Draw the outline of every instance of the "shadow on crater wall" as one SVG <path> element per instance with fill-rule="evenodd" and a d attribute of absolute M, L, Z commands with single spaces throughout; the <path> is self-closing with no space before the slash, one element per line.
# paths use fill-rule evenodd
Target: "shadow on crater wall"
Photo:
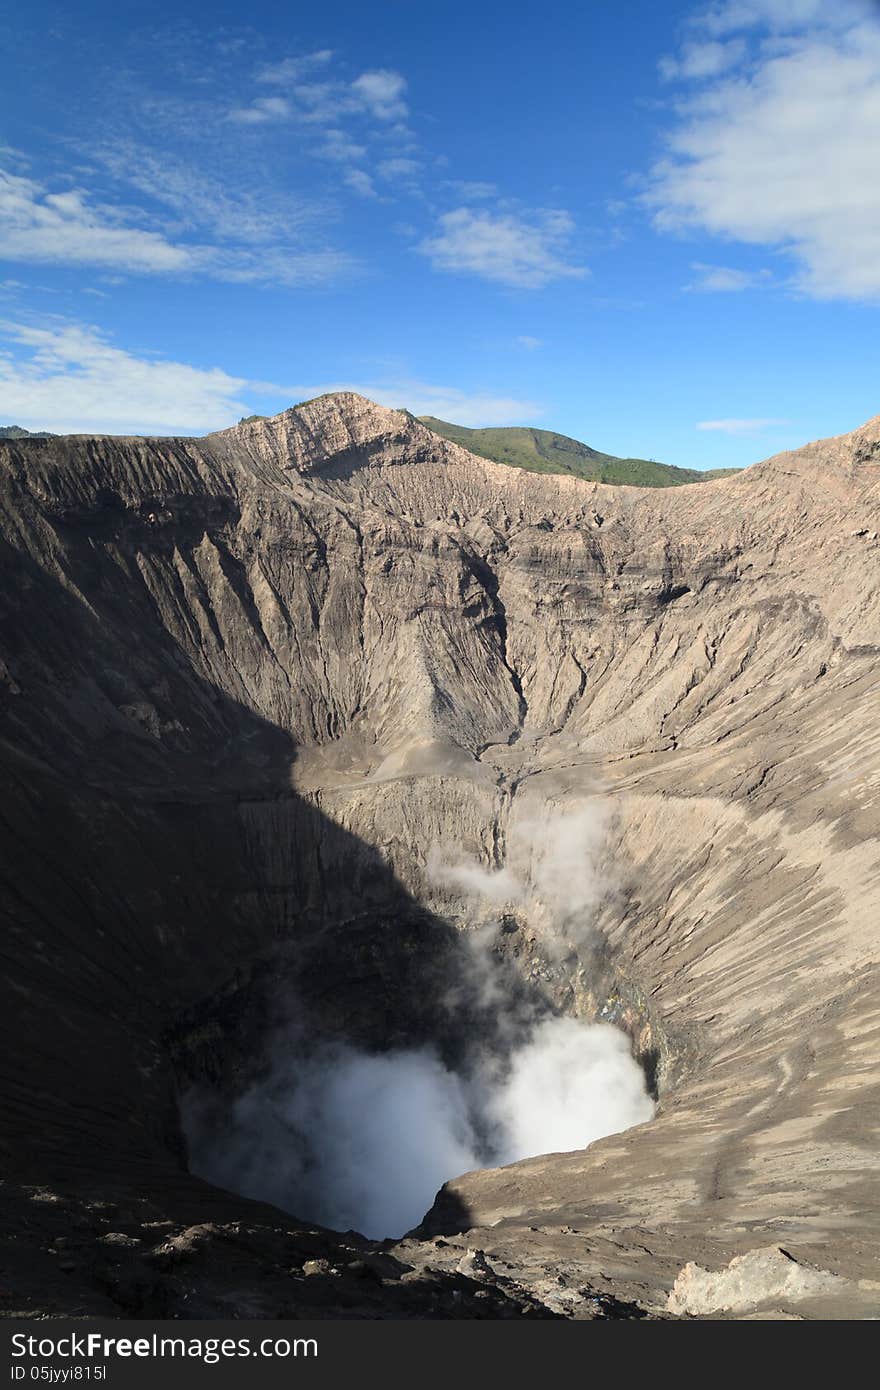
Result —
<path fill-rule="evenodd" d="M 117 506 L 76 514 L 54 528 L 41 514 L 25 528 L 18 516 L 2 518 L 15 543 L 0 539 L 0 568 L 11 579 L 0 588 L 0 838 L 3 848 L 0 906 L 6 926 L 0 996 L 0 1099 L 5 1121 L 0 1150 L 12 1215 L 32 1241 L 43 1217 L 56 1236 L 68 1223 L 97 1231 L 150 1218 L 201 1231 L 241 1223 L 261 1232 L 254 1257 L 261 1272 L 273 1262 L 277 1230 L 286 1229 L 297 1259 L 312 1241 L 331 1262 L 347 1237 L 318 1232 L 266 1206 L 216 1189 L 188 1174 L 176 1100 L 178 1083 L 197 1080 L 232 1094 L 249 1080 L 269 1032 L 293 999 L 309 1032 L 378 1048 L 431 1043 L 450 1066 L 460 1065 L 473 1041 L 490 1048 L 497 1017 L 472 984 L 470 958 L 456 929 L 414 900 L 376 849 L 339 825 L 291 789 L 296 743 L 289 733 L 228 692 L 211 669 L 211 645 L 223 642 L 191 553 L 205 535 L 218 543 L 232 590 L 241 589 L 222 535 L 231 518 L 212 498 L 202 519 L 194 499 L 179 528 L 145 548 L 148 520 L 122 521 Z M 130 1288 L 114 1269 L 88 1278 L 109 1291 L 110 1307 L 145 1315 L 173 1315 L 186 1294 L 138 1267 Z M 548 1007 L 539 984 L 526 983 L 508 960 L 505 998 L 527 1018 Z M 204 1245 L 218 1245 L 223 1266 L 235 1264 L 218 1231 L 188 1238 L 192 1259 Z M 253 634 L 243 602 L 241 644 L 232 666 L 246 662 Z M 44 1189 L 54 1204 L 21 1211 L 19 1195 Z M 452 1295 L 445 1285 L 408 1298 L 413 1308 Z M 155 596 L 185 586 L 166 609 Z M 124 1216 L 93 1218 L 108 1202 Z M 186 647 L 199 649 L 204 669 L 199 673 Z M 454 1215 L 458 1230 L 468 1227 L 467 1211 Z M 186 644 L 171 628 L 187 623 Z M 204 1316 L 223 1314 L 209 1299 Z"/>
<path fill-rule="evenodd" d="M 152 606 L 146 589 L 120 587 L 112 565 L 89 554 L 86 576 L 75 570 L 63 584 L 31 560 L 15 556 L 24 603 L 4 588 L 0 629 L 11 682 L 4 690 L 3 902 L 8 955 L 2 1007 L 7 1168 L 35 1181 L 181 1168 L 185 1161 L 175 1107 L 175 1073 L 234 1091 L 258 1064 L 264 1037 L 295 999 L 303 1027 L 316 1036 L 343 1037 L 365 1047 L 435 1044 L 450 1065 L 460 1061 L 472 1035 L 486 1042 L 494 1017 L 469 990 L 468 961 L 456 929 L 415 902 L 375 849 L 336 824 L 289 786 L 296 748 L 292 737 L 195 673 Z M 511 972 L 510 999 L 522 997 L 530 1012 L 544 1002 Z M 457 1000 L 454 1018 L 444 1001 L 453 985 Z"/>

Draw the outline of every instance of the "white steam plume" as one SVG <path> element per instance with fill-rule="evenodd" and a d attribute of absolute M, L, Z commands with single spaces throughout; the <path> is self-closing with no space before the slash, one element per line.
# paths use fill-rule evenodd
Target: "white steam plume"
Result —
<path fill-rule="evenodd" d="M 592 913 L 606 885 L 596 865 L 606 823 L 595 802 L 584 799 L 567 812 L 521 815 L 508 829 L 505 864 L 491 869 L 456 850 L 434 846 L 428 857 L 428 878 L 448 895 L 457 896 L 477 927 L 464 937 L 468 952 L 467 988 L 496 1021 L 495 1047 L 487 1039 L 462 1072 L 450 1072 L 431 1048 L 372 1053 L 327 1043 L 305 1052 L 301 1039 L 291 1033 L 276 1040 L 270 1075 L 241 1096 L 219 1126 L 197 1095 L 185 1099 L 184 1114 L 193 1171 L 207 1179 L 337 1229 L 355 1229 L 372 1238 L 396 1237 L 420 1222 L 442 1182 L 472 1168 L 503 1164 L 544 1153 L 576 1149 L 651 1118 L 653 1105 L 626 1035 L 614 1027 L 538 1014 L 511 998 L 508 980 L 493 953 L 499 910 L 506 906 L 539 928 L 548 953 L 585 939 L 592 930 Z M 446 1007 L 455 1008 L 463 997 L 453 984 Z"/>
<path fill-rule="evenodd" d="M 651 1118 L 654 1106 L 646 1091 L 644 1074 L 631 1055 L 629 1040 L 622 1031 L 607 1024 L 588 1024 L 572 1018 L 550 1018 L 537 1025 L 529 1042 L 512 1055 L 509 1077 L 488 1099 L 487 1110 L 496 1123 L 502 1146 L 494 1161 L 505 1164 L 528 1156 L 579 1149 L 606 1135 L 616 1133 Z"/>
<path fill-rule="evenodd" d="M 427 880 L 485 913 L 488 909 L 505 907 L 527 917 L 531 923 L 544 927 L 544 946 L 551 951 L 569 940 L 580 941 L 592 930 L 591 914 L 607 886 L 597 866 L 607 823 L 607 812 L 594 799 L 573 801 L 566 809 L 547 810 L 541 815 L 534 812 L 511 817 L 503 865 L 488 867 L 451 845 L 432 844 L 426 860 Z"/>
<path fill-rule="evenodd" d="M 401 1235 L 420 1221 L 444 1181 L 470 1169 L 507 1163 L 539 1154 L 581 1148 L 598 1138 L 649 1119 L 653 1111 L 641 1070 L 630 1054 L 625 1036 L 611 1027 L 555 1017 L 539 1024 L 530 1041 L 512 1055 L 509 1076 L 496 1081 L 449 1072 L 430 1049 L 370 1054 L 347 1047 L 323 1047 L 306 1059 L 280 1049 L 272 1075 L 239 1098 L 220 1135 L 213 1134 L 195 1096 L 183 1106 L 193 1171 L 211 1181 L 338 1230 L 353 1229 L 375 1239 Z M 491 1135 L 488 1141 L 477 1137 L 478 1129 Z"/>
<path fill-rule="evenodd" d="M 471 1125 L 459 1082 L 429 1050 L 368 1054 L 349 1047 L 325 1046 L 304 1059 L 294 1044 L 277 1047 L 273 1073 L 238 1099 L 219 1136 L 213 1134 L 197 1097 L 190 1097 L 183 1107 L 194 1172 L 243 1195 L 270 1202 L 320 1224 L 339 1230 L 355 1229 L 374 1237 L 397 1234 L 418 1221 L 435 1191 L 449 1175 L 475 1166 Z"/>

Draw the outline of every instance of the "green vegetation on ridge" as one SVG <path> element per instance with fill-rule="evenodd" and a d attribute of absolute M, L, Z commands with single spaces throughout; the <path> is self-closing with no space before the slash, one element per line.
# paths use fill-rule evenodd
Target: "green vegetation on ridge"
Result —
<path fill-rule="evenodd" d="M 459 444 L 473 453 L 496 462 L 540 473 L 567 474 L 586 480 L 610 484 L 649 487 L 663 487 L 702 482 L 741 471 L 733 468 L 702 471 L 677 467 L 645 459 L 620 458 L 597 451 L 574 439 L 554 432 L 528 427 L 469 428 L 446 422 L 431 416 L 423 416 L 421 422 L 436 433 Z"/>

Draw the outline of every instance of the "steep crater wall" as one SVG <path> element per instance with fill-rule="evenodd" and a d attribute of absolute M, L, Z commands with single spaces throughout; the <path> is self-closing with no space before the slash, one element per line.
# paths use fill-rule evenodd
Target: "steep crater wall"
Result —
<path fill-rule="evenodd" d="M 468 984 L 460 948 L 473 908 L 430 882 L 429 847 L 449 843 L 490 872 L 504 867 L 508 831 L 525 803 L 564 812 L 588 798 L 607 804 L 601 882 L 579 950 L 561 957 L 533 920 L 511 916 L 497 950 L 523 997 L 554 1010 L 621 1021 L 656 1078 L 663 1104 L 654 1125 L 586 1152 L 465 1179 L 441 1199 L 443 1232 L 486 1227 L 523 1284 L 539 1291 L 547 1264 L 560 1258 L 546 1219 L 593 1231 L 574 1261 L 583 1281 L 609 1265 L 608 1230 L 623 1231 L 620 1285 L 656 1302 L 687 1258 L 719 1259 L 775 1232 L 858 1281 L 868 1261 L 840 1230 L 872 1228 L 871 1162 L 862 1151 L 875 1080 L 863 1059 L 877 1012 L 869 904 L 876 889 L 877 734 L 865 715 L 876 695 L 877 548 L 867 523 L 877 502 L 877 466 L 864 458 L 865 432 L 768 463 L 735 480 L 659 495 L 513 474 L 441 442 L 406 417 L 343 396 L 199 441 L 48 440 L 4 447 L 2 626 L 8 984 L 7 1169 L 23 1183 L 169 1186 L 184 1162 L 174 1096 L 181 1075 L 236 1089 L 277 1015 L 280 981 L 289 982 L 310 1029 L 370 1044 L 432 1040 L 449 1056 L 491 1022 L 472 998 L 453 1027 L 442 1001 L 450 975 Z M 842 1076 L 859 1077 L 860 1110 L 837 1104 Z M 427 1257 L 417 1241 L 404 1254 L 418 1269 Z M 183 1206 L 212 1201 L 183 1184 Z"/>

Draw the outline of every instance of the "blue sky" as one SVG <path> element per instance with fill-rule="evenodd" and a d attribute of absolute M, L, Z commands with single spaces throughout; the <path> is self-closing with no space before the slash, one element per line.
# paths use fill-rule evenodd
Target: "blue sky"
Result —
<path fill-rule="evenodd" d="M 5 83 L 0 108 L 0 422 L 57 430 L 199 434 L 340 386 L 467 425 L 528 423 L 569 433 L 607 451 L 700 467 L 744 464 L 807 440 L 851 429 L 880 410 L 877 351 L 880 298 L 880 10 L 866 0 L 713 0 L 707 4 L 410 0 L 367 4 L 93 3 L 60 6 L 36 0 L 0 22 Z"/>

